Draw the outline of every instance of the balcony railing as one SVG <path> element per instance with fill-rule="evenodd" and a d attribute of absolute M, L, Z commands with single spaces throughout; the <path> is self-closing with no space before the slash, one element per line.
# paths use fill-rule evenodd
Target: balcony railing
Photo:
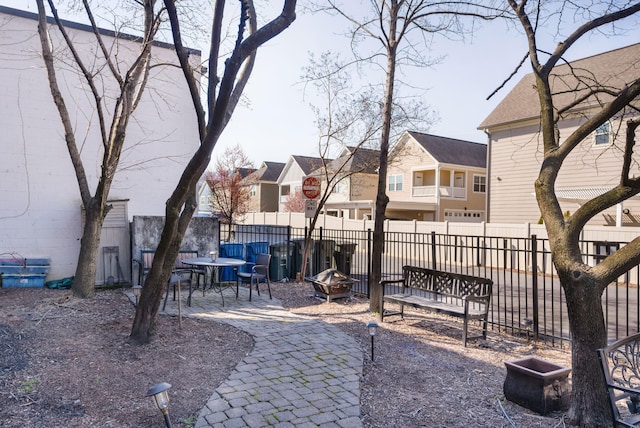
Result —
<path fill-rule="evenodd" d="M 440 196 L 448 198 L 466 198 L 466 188 L 462 187 L 446 186 L 440 186 Z M 414 186 L 412 189 L 412 197 L 419 197 L 421 198 L 426 197 L 436 198 L 436 186 Z"/>

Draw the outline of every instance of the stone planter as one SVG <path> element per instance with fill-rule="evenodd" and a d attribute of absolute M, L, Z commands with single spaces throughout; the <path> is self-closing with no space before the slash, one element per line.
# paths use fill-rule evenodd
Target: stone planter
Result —
<path fill-rule="evenodd" d="M 506 399 L 543 415 L 556 410 L 564 410 L 568 409 L 571 390 L 568 378 L 571 369 L 543 360 L 533 357 L 506 362 L 507 374 L 503 388 Z"/>

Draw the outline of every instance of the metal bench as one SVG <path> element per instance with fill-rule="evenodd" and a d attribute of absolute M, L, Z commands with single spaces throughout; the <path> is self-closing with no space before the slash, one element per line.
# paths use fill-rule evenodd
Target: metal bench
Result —
<path fill-rule="evenodd" d="M 404 318 L 404 307 L 408 306 L 443 313 L 464 319 L 462 342 L 466 348 L 468 338 L 468 326 L 469 320 L 479 320 L 482 324 L 482 336 L 486 340 L 488 316 L 493 282 L 489 279 L 411 266 L 404 266 L 402 279 L 381 281 L 383 296 L 381 315 L 382 320 L 389 316 L 398 315 Z M 399 304 L 400 310 L 385 310 L 385 304 Z"/>
<path fill-rule="evenodd" d="M 597 351 L 607 391 L 607 395 L 611 409 L 613 426 L 618 427 L 640 427 L 640 332 L 612 343 L 608 346 Z"/>

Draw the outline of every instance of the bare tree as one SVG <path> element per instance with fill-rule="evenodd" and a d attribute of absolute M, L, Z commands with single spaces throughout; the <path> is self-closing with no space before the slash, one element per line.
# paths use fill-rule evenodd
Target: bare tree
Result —
<path fill-rule="evenodd" d="M 138 3 L 143 9 L 143 21 L 140 51 L 123 71 L 124 62 L 118 55 L 119 50 L 114 46 L 108 46 L 98 28 L 88 0 L 81 2 L 91 24 L 99 51 L 90 57 L 82 57 L 59 17 L 53 0 L 47 2 L 56 22 L 57 28 L 72 59 L 71 63 L 79 72 L 93 102 L 93 107 L 98 118 L 99 130 L 102 146 L 102 157 L 97 185 L 92 193 L 81 155 L 84 135 L 77 137 L 76 132 L 83 133 L 87 130 L 76 130 L 67 106 L 67 102 L 58 84 L 56 57 L 53 52 L 59 48 L 54 46 L 47 20 L 44 0 L 37 0 L 39 19 L 38 28 L 44 60 L 52 96 L 59 113 L 64 130 L 66 144 L 74 169 L 84 210 L 84 225 L 79 256 L 72 288 L 74 295 L 81 297 L 93 297 L 95 293 L 95 281 L 100 237 L 104 219 L 111 207 L 107 202 L 110 189 L 113 182 L 125 141 L 129 121 L 139 102 L 147 82 L 150 64 L 152 43 L 160 24 L 162 11 L 155 9 L 156 0 L 145 0 Z M 105 82 L 110 79 L 115 82 L 116 92 L 112 106 L 108 103 L 114 95 L 105 91 Z"/>
<path fill-rule="evenodd" d="M 640 2 L 617 1 L 589 2 L 588 7 L 579 2 L 558 1 L 554 2 L 509 0 L 509 4 L 517 15 L 528 41 L 528 57 L 532 66 L 536 90 L 540 105 L 540 133 L 543 146 L 543 160 L 535 186 L 536 196 L 548 235 L 552 258 L 566 296 L 567 309 L 572 337 L 572 392 L 569 418 L 571 423 L 585 427 L 610 426 L 610 411 L 595 349 L 606 346 L 607 340 L 601 297 L 606 286 L 640 262 L 640 238 L 635 239 L 594 267 L 585 263 L 579 242 L 581 232 L 586 223 L 605 210 L 640 193 L 640 178 L 632 176 L 632 164 L 638 160 L 633 155 L 636 132 L 639 125 L 637 103 L 640 92 L 640 70 L 632 80 L 613 88 L 609 82 L 598 82 L 596 73 L 586 70 L 579 70 L 569 66 L 560 75 L 557 67 L 564 63 L 564 57 L 578 40 L 596 32 L 615 31 L 625 18 L 636 16 L 632 26 L 637 26 Z M 620 157 L 620 180 L 614 188 L 590 200 L 568 215 L 562 211 L 555 190 L 555 183 L 565 161 L 585 140 L 607 121 L 618 123 L 625 138 L 618 144 L 624 155 Z M 541 47 L 543 37 L 539 28 L 553 20 L 557 21 L 559 38 L 561 29 L 568 33 L 552 49 L 546 50 Z M 573 117 L 580 118 L 577 128 L 570 130 L 568 135 L 561 135 L 559 121 Z M 554 82 L 564 82 L 554 87 Z M 638 70 L 637 64 L 630 66 Z"/>
<path fill-rule="evenodd" d="M 346 2 L 341 3 L 337 0 L 326 0 L 320 9 L 344 17 L 352 26 L 350 36 L 355 57 L 360 64 L 372 63 L 385 72 L 382 101 L 382 119 L 380 137 L 380 159 L 374 225 L 371 275 L 369 277 L 370 311 L 380 313 L 382 294 L 380 286 L 385 213 L 388 202 L 386 191 L 389 146 L 394 112 L 394 102 L 401 83 L 397 71 L 400 66 L 429 66 L 433 63 L 427 58 L 429 40 L 438 35 L 453 38 L 463 37 L 468 31 L 465 24 L 479 19 L 486 20 L 504 16 L 504 9 L 496 6 L 494 1 L 476 2 L 449 2 L 418 0 L 370 0 L 368 9 L 363 12 L 359 2 L 356 7 Z M 362 43 L 365 39 L 372 43 Z"/>
<path fill-rule="evenodd" d="M 223 54 L 225 0 L 215 0 L 211 29 L 211 39 L 208 63 L 209 77 L 205 100 L 201 96 L 200 87 L 182 40 L 181 21 L 176 0 L 164 0 L 171 25 L 174 44 L 190 93 L 196 112 L 201 143 L 186 167 L 175 190 L 167 202 L 165 223 L 149 274 L 146 278 L 132 328 L 131 339 L 141 344 L 154 338 L 158 310 L 162 299 L 162 295 L 188 225 L 196 208 L 196 185 L 210 161 L 212 151 L 230 119 L 251 74 L 258 48 L 285 30 L 295 19 L 296 0 L 284 0 L 281 14 L 262 26 L 258 27 L 257 16 L 252 0 L 238 1 L 238 29 L 228 55 Z"/>
<path fill-rule="evenodd" d="M 255 170 L 253 164 L 240 146 L 237 145 L 226 149 L 222 155 L 216 159 L 214 170 L 206 172 L 206 181 L 211 191 L 211 204 L 213 212 L 217 214 L 221 222 L 228 224 L 233 224 L 239 216 L 242 216 L 248 212 L 250 200 L 250 187 L 253 183 L 248 175 Z"/>
<path fill-rule="evenodd" d="M 311 104 L 316 117 L 319 135 L 317 144 L 322 166 L 312 173 L 322 183 L 320 195 L 317 199 L 317 208 L 311 219 L 306 233 L 303 260 L 307 260 L 310 254 L 312 238 L 319 215 L 327 201 L 338 184 L 358 175 L 372 172 L 377 166 L 377 156 L 372 157 L 369 149 L 380 132 L 380 103 L 371 89 L 357 90 L 353 88 L 348 68 L 341 61 L 339 56 L 325 51 L 317 60 L 313 55 L 304 71 L 303 80 L 314 87 L 317 92 L 320 106 Z M 346 153 L 335 160 L 331 160 L 331 153 L 339 149 Z M 306 263 L 302 263 L 301 276 L 305 277 Z M 349 150 L 342 150 L 349 145 Z"/>

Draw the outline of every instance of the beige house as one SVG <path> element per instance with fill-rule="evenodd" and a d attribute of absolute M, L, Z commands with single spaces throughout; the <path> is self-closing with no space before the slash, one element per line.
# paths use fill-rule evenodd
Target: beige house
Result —
<path fill-rule="evenodd" d="M 387 178 L 387 194 L 389 201 L 385 217 L 392 219 L 432 221 L 479 222 L 485 221 L 486 192 L 486 169 L 487 145 L 410 131 L 406 131 L 390 151 Z"/>
<path fill-rule="evenodd" d="M 324 195 L 328 180 L 333 186 L 321 212 L 326 214 L 349 219 L 371 219 L 373 216 L 376 197 L 380 151 L 366 148 L 345 147 L 336 159 L 327 164 L 327 168 L 321 168 L 311 173 L 320 179 Z"/>
<path fill-rule="evenodd" d="M 539 131 L 540 106 L 534 86 L 534 75 L 526 75 L 478 127 L 489 135 L 489 207 L 487 220 L 493 223 L 536 223 L 541 217 L 535 197 L 533 184 L 538 174 L 542 159 L 542 143 Z M 628 83 L 638 78 L 640 59 L 640 44 L 636 44 L 590 57 L 557 67 L 552 82 L 557 108 L 563 108 L 573 103 L 585 94 L 587 86 L 595 87 L 595 81 L 601 90 L 599 95 L 586 98 L 564 113 L 558 124 L 560 138 L 568 135 L 589 118 L 591 111 L 607 100 L 606 91 L 618 91 Z M 584 139 L 583 143 L 566 160 L 556 182 L 556 192 L 563 211 L 573 212 L 584 202 L 614 186 L 619 180 L 626 128 L 625 121 L 639 113 L 625 112 L 604 124 L 593 134 Z M 640 202 L 635 198 L 613 207 L 591 221 L 590 225 L 637 225 L 640 220 Z M 640 176 L 640 158 L 636 156 L 632 164 L 632 175 Z"/>
<path fill-rule="evenodd" d="M 257 170 L 247 176 L 246 180 L 249 180 L 250 192 L 249 212 L 277 212 L 279 205 L 279 190 L 278 179 L 285 166 L 285 163 L 264 161 Z"/>
<path fill-rule="evenodd" d="M 278 212 L 286 212 L 285 205 L 290 197 L 295 197 L 296 193 L 301 193 L 302 187 L 302 180 L 314 171 L 322 167 L 325 163 L 331 162 L 331 159 L 324 160 L 321 158 L 294 155 L 290 156 L 277 180 L 279 186 L 278 199 Z"/>

